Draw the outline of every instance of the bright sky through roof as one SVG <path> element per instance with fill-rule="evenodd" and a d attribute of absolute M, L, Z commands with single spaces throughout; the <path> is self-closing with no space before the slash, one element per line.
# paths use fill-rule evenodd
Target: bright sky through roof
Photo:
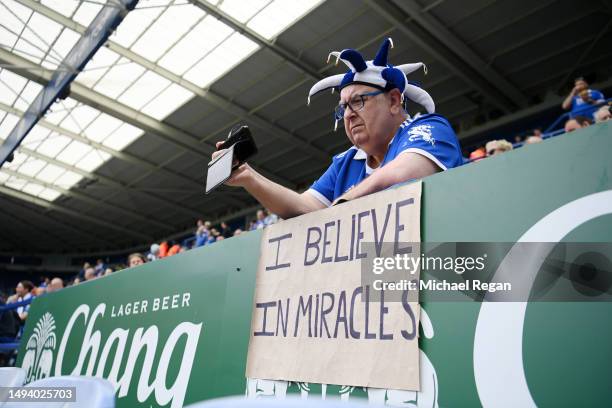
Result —
<path fill-rule="evenodd" d="M 107 47 L 101 47 L 77 78 L 77 82 L 128 107 L 161 121 L 195 96 L 193 92 L 159 72 L 148 70 L 142 61 L 157 65 L 197 87 L 206 88 L 259 49 L 259 45 L 186 0 L 140 0 L 136 9 L 130 12 L 110 38 L 110 42 L 127 50 L 123 55 L 137 55 L 133 58 L 123 57 Z M 11 163 L 6 163 L 0 170 L 0 184 L 52 202 L 79 182 L 86 175 L 113 157 L 113 151 L 121 151 L 144 134 L 142 130 L 98 110 L 69 98 L 54 104 L 46 115 L 25 138 Z M 0 5 L 0 47 L 48 69 L 56 69 L 106 2 L 99 0 L 1 0 Z M 270 41 L 319 4 L 322 0 L 202 0 L 207 2 Z M 40 85 L 11 72 L 5 67 L 0 69 L 0 141 L 5 139 L 41 89 Z"/>

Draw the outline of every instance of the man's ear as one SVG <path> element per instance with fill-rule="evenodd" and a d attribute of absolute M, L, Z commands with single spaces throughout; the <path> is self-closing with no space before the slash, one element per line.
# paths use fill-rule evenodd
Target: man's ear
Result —
<path fill-rule="evenodd" d="M 397 89 L 392 89 L 389 93 L 390 101 L 390 105 L 391 113 L 395 115 L 403 112 L 402 100 L 402 96 L 401 92 Z"/>

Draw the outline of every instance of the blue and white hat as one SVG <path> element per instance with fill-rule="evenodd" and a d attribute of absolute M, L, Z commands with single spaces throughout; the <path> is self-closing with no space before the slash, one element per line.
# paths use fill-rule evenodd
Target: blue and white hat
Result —
<path fill-rule="evenodd" d="M 335 51 L 328 55 L 328 62 L 332 56 L 336 57 L 336 65 L 340 59 L 349 67 L 349 71 L 345 74 L 334 75 L 323 79 L 316 83 L 310 90 L 308 97 L 308 105 L 312 96 L 327 89 L 340 90 L 349 84 L 366 84 L 386 91 L 396 88 L 406 97 L 424 107 L 429 114 L 435 112 L 435 105 L 430 95 L 418 86 L 410 84 L 405 75 L 422 68 L 427 74 L 427 68 L 422 62 L 393 66 L 387 63 L 389 47 L 394 47 L 391 38 L 386 38 L 382 44 L 374 59 L 366 62 L 362 55 L 354 49 L 345 49 L 341 52 Z"/>

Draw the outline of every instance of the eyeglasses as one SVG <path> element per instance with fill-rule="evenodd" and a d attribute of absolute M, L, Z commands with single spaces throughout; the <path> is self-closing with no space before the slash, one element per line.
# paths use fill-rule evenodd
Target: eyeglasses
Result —
<path fill-rule="evenodd" d="M 350 101 L 345 103 L 341 103 L 336 106 L 334 114 L 336 120 L 342 120 L 346 110 L 348 106 L 353 112 L 357 112 L 363 109 L 366 101 L 368 97 L 378 95 L 385 92 L 380 90 L 367 93 L 356 95 L 353 96 Z"/>

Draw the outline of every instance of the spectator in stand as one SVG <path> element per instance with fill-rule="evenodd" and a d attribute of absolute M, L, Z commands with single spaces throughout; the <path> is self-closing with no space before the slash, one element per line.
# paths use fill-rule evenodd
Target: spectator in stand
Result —
<path fill-rule="evenodd" d="M 542 132 L 540 128 L 537 128 L 533 130 L 533 135 L 538 137 L 543 138 L 543 136 Z"/>
<path fill-rule="evenodd" d="M 520 135 L 516 135 L 514 138 L 514 143 L 517 144 L 522 143 L 523 141 L 523 137 Z"/>
<path fill-rule="evenodd" d="M 179 252 L 179 253 L 183 253 L 188 251 L 189 249 L 189 248 L 185 246 L 181 246 Z"/>
<path fill-rule="evenodd" d="M 218 235 L 219 237 L 220 235 L 219 231 L 215 228 L 211 228 L 209 232 L 207 240 L 205 244 L 205 245 L 209 245 L 215 243 L 217 239 Z"/>
<path fill-rule="evenodd" d="M 253 229 L 263 229 L 266 225 L 264 221 L 266 217 L 266 215 L 263 210 L 258 210 L 256 213 L 255 228 Z"/>
<path fill-rule="evenodd" d="M 543 141 L 542 137 L 538 135 L 533 135 L 526 138 L 524 144 L 534 144 L 539 143 Z"/>
<path fill-rule="evenodd" d="M 98 277 L 94 268 L 90 266 L 90 267 L 85 270 L 85 276 L 84 274 L 85 281 L 89 281 L 94 279 Z"/>
<path fill-rule="evenodd" d="M 100 276 L 102 275 L 105 268 L 105 265 L 103 260 L 101 259 L 97 259 L 96 264 L 94 268 L 96 272 L 97 275 Z"/>
<path fill-rule="evenodd" d="M 38 287 L 41 288 L 47 288 L 50 283 L 50 281 L 49 277 L 45 276 L 42 276 L 40 279 L 40 283 Z"/>
<path fill-rule="evenodd" d="M 168 251 L 167 257 L 168 256 L 172 256 L 178 254 L 181 248 L 179 244 L 173 241 L 171 243 L 172 245 Z"/>
<path fill-rule="evenodd" d="M 587 118 L 579 115 L 579 116 L 574 117 L 573 119 L 569 119 L 565 124 L 565 131 L 566 133 L 574 131 L 591 125 L 591 121 Z"/>
<path fill-rule="evenodd" d="M 216 240 L 218 241 L 216 242 L 224 240 L 226 238 L 222 235 L 219 235 L 221 236 L 218 236 Z"/>
<path fill-rule="evenodd" d="M 241 231 L 243 230 L 239 228 L 235 230 L 233 234 L 233 236 L 237 236 L 241 235 L 243 231 Z"/>
<path fill-rule="evenodd" d="M 348 49 L 330 53 L 350 68 L 345 74 L 337 74 L 323 79 L 312 86 L 307 99 L 329 89 L 338 91 L 340 97 L 334 110 L 335 127 L 343 121 L 347 138 L 352 145 L 348 150 L 334 156 L 329 167 L 308 190 L 300 194 L 270 180 L 253 170 L 248 164 L 242 164 L 224 184 L 244 188 L 265 207 L 270 209 L 284 219 L 315 211 L 358 198 L 409 180 L 417 179 L 463 164 L 460 147 L 453 129 L 447 119 L 434 113 L 435 107 L 433 100 L 427 92 L 406 80 L 406 74 L 423 67 L 422 63 L 391 66 L 387 61 L 387 53 L 392 44 L 391 38 L 385 38 L 374 59 L 367 61 L 356 50 Z M 406 100 L 412 100 L 422 105 L 428 113 L 414 118 L 410 117 L 405 110 Z M 213 156 L 218 157 L 223 151 L 215 151 Z"/>
<path fill-rule="evenodd" d="M 572 132 L 576 130 L 581 129 L 582 127 L 578 122 L 577 120 L 573 119 L 568 119 L 570 120 L 566 121 L 564 128 L 566 133 Z"/>
<path fill-rule="evenodd" d="M 226 222 L 221 222 L 220 226 L 221 228 L 221 234 L 224 238 L 228 238 L 232 237 L 233 233 L 233 232 Z"/>
<path fill-rule="evenodd" d="M 574 86 L 570 93 L 562 103 L 562 108 L 566 110 L 571 110 L 570 117 L 575 117 L 576 115 L 591 116 L 596 109 L 596 105 L 605 101 L 605 97 L 600 91 L 589 89 L 588 84 L 582 76 L 575 79 Z"/>
<path fill-rule="evenodd" d="M 107 267 L 104 273 L 104 276 L 107 276 L 113 273 L 114 272 L 112 268 L 111 267 Z"/>
<path fill-rule="evenodd" d="M 597 110 L 594 115 L 596 124 L 597 123 L 599 123 L 607 121 L 612 117 L 610 110 L 610 106 L 606 105 Z"/>
<path fill-rule="evenodd" d="M 24 280 L 19 282 L 16 287 L 15 290 L 16 293 L 7 300 L 7 303 L 16 303 L 24 301 L 33 298 L 32 291 L 34 290 L 34 286 L 32 282 L 28 280 Z M 18 315 L 22 322 L 26 320 L 28 313 L 29 309 L 29 305 L 21 306 L 16 309 Z"/>
<path fill-rule="evenodd" d="M 85 262 L 83 265 L 82 269 L 79 272 L 78 277 L 82 280 L 84 279 L 85 271 L 87 268 L 91 267 L 91 264 L 89 262 Z"/>
<path fill-rule="evenodd" d="M 482 146 L 471 152 L 469 156 L 469 160 L 473 162 L 480 160 L 486 157 L 486 152 L 485 147 L 482 147 Z"/>
<path fill-rule="evenodd" d="M 144 255 L 140 253 L 133 253 L 128 256 L 128 267 L 130 268 L 141 265 L 145 263 L 146 263 L 146 259 Z"/>
<path fill-rule="evenodd" d="M 166 257 L 168 252 L 169 247 L 167 241 L 164 241 L 160 243 L 160 246 L 158 256 L 159 259 Z"/>
<path fill-rule="evenodd" d="M 503 153 L 513 150 L 512 144 L 502 138 L 501 140 L 497 140 L 489 141 L 486 146 L 487 157 L 492 156 Z"/>
<path fill-rule="evenodd" d="M 200 247 L 207 244 L 210 235 L 209 230 L 210 226 L 210 222 L 204 222 L 201 220 L 197 220 L 197 227 L 195 235 L 195 242 L 194 247 Z"/>
<path fill-rule="evenodd" d="M 248 230 L 251 231 L 256 230 L 257 228 L 257 221 L 255 220 L 251 220 L 249 224 Z"/>
<path fill-rule="evenodd" d="M 577 115 L 575 118 L 582 127 L 586 127 L 591 125 L 593 124 L 593 120 L 585 116 Z"/>
<path fill-rule="evenodd" d="M 279 219 L 279 218 L 277 215 L 266 209 L 266 214 L 267 214 L 264 220 L 265 227 L 266 226 L 271 225 L 277 223 Z"/>
<path fill-rule="evenodd" d="M 51 281 L 47 289 L 47 293 L 57 292 L 58 291 L 64 288 L 64 283 L 62 279 L 58 277 L 54 277 Z"/>
<path fill-rule="evenodd" d="M 160 245 L 156 243 L 153 243 L 150 247 L 150 251 L 147 255 L 147 260 L 150 262 L 154 261 L 158 259 L 160 249 Z"/>

